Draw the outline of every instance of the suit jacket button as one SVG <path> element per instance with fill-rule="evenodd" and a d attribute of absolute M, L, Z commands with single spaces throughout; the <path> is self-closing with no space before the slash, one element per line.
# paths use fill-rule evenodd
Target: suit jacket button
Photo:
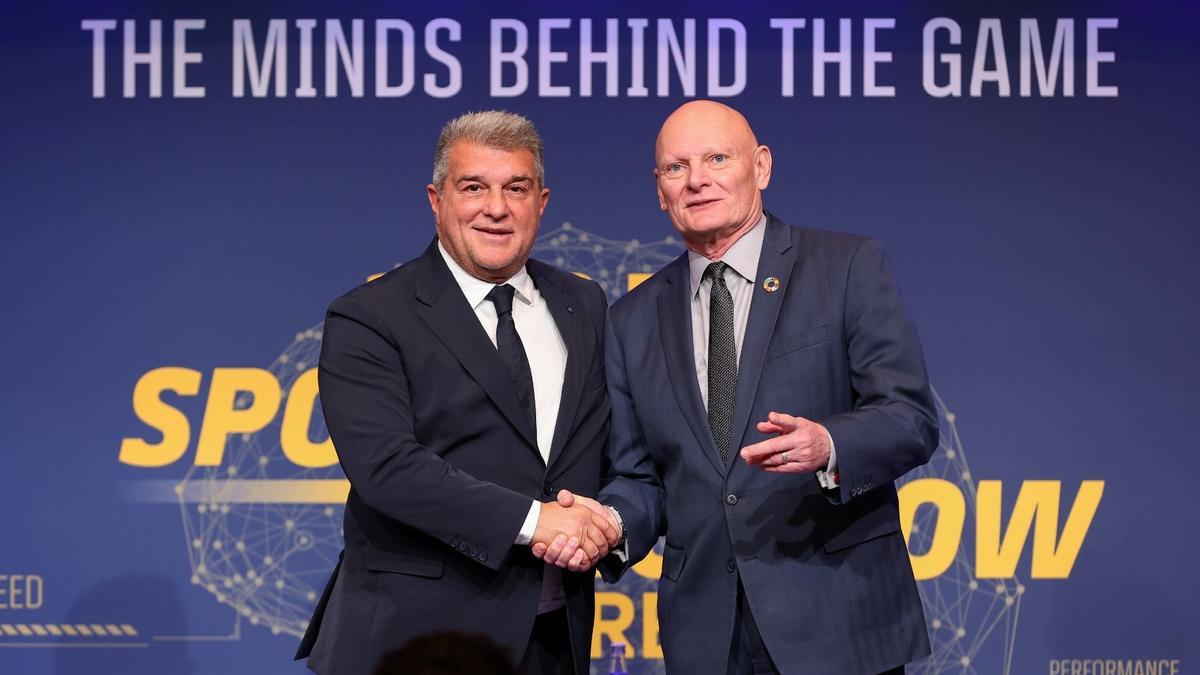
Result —
<path fill-rule="evenodd" d="M 726 496 L 725 500 L 728 505 L 736 505 L 738 502 L 738 497 L 734 494 L 731 493 Z"/>
<path fill-rule="evenodd" d="M 554 491 L 552 485 L 548 482 L 544 482 L 542 487 L 543 493 L 546 497 L 552 496 Z"/>
<path fill-rule="evenodd" d="M 476 548 L 473 546 L 469 546 L 466 550 L 467 555 L 473 557 L 476 555 Z"/>
<path fill-rule="evenodd" d="M 488 558 L 488 556 L 486 552 L 480 552 L 478 555 L 478 560 L 481 562 L 486 562 Z"/>
<path fill-rule="evenodd" d="M 726 561 L 726 568 L 728 572 L 733 573 L 737 570 L 735 560 L 730 559 Z"/>

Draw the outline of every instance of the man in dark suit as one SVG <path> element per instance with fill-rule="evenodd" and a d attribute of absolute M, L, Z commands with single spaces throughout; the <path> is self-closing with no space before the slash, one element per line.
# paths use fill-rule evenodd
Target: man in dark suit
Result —
<path fill-rule="evenodd" d="M 606 364 L 613 414 L 607 483 L 599 498 L 612 512 L 587 499 L 564 497 L 623 520 L 625 545 L 600 563 L 605 576 L 614 580 L 666 535 L 658 604 L 660 635 L 668 673 L 883 673 L 930 653 L 923 612 L 899 524 L 894 479 L 927 460 L 937 444 L 937 423 L 921 351 L 880 243 L 860 237 L 789 226 L 763 211 L 760 194 L 771 177 L 772 157 L 739 113 L 715 102 L 699 101 L 683 105 L 666 120 L 657 139 L 655 172 L 659 199 L 689 251 L 612 306 L 606 340 Z M 552 543 L 545 557 L 574 569 L 587 563 L 582 553 Z"/>
<path fill-rule="evenodd" d="M 547 199 L 540 139 L 528 119 L 509 113 L 489 111 L 464 115 L 446 124 L 437 143 L 433 181 L 427 189 L 438 235 L 423 255 L 334 301 L 325 320 L 319 379 L 325 420 L 351 487 L 344 518 L 345 549 L 296 656 L 320 673 L 369 673 L 386 652 L 438 629 L 484 634 L 510 651 L 523 673 L 587 673 L 594 607 L 593 575 L 560 570 L 531 556 L 529 543 L 581 546 L 593 563 L 619 534 L 608 520 L 583 507 L 565 508 L 552 501 L 558 488 L 596 494 L 610 418 L 601 355 L 606 300 L 598 285 L 528 258 Z"/>

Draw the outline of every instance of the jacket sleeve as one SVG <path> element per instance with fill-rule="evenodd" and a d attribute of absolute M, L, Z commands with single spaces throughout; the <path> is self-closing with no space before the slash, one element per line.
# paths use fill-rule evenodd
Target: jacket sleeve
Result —
<path fill-rule="evenodd" d="M 600 493 L 599 501 L 618 510 L 623 521 L 626 537 L 625 556 L 611 554 L 603 559 L 598 567 L 605 580 L 611 583 L 617 581 L 627 569 L 646 556 L 666 529 L 663 487 L 646 442 L 629 389 L 623 350 L 610 314 L 605 340 L 605 368 L 612 409 L 612 422 L 605 460 L 605 484 Z"/>
<path fill-rule="evenodd" d="M 880 242 L 867 239 L 856 249 L 849 262 L 845 287 L 844 322 L 850 378 L 855 402 L 853 411 L 819 420 L 828 430 L 838 450 L 839 487 L 825 493 L 835 503 L 845 502 L 881 485 L 889 485 L 906 472 L 927 462 L 938 443 L 937 415 L 916 330 L 904 311 L 901 296 L 892 274 L 888 258 Z"/>
<path fill-rule="evenodd" d="M 368 506 L 390 518 L 427 533 L 489 568 L 498 569 L 509 551 L 531 506 L 531 498 L 463 472 L 423 445 L 415 436 L 410 387 L 401 353 L 374 308 L 353 293 L 334 301 L 325 320 L 319 371 L 320 396 L 326 422 L 341 465 L 355 492 Z"/>

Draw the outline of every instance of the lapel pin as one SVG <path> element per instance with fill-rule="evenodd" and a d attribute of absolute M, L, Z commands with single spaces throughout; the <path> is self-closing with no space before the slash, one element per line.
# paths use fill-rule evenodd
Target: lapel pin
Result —
<path fill-rule="evenodd" d="M 780 280 L 776 277 L 772 276 L 765 279 L 762 284 L 764 290 L 769 293 L 775 293 L 780 287 Z"/>

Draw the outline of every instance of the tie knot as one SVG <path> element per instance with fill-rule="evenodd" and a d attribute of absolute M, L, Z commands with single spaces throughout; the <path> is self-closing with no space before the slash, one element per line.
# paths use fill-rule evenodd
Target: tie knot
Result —
<path fill-rule="evenodd" d="M 723 262 L 719 261 L 710 263 L 706 268 L 703 274 L 703 278 L 710 279 L 714 284 L 719 283 L 724 284 L 723 273 L 728 265 Z"/>
<path fill-rule="evenodd" d="M 507 283 L 493 288 L 486 297 L 494 303 L 498 316 L 511 312 L 512 310 L 515 288 Z"/>

